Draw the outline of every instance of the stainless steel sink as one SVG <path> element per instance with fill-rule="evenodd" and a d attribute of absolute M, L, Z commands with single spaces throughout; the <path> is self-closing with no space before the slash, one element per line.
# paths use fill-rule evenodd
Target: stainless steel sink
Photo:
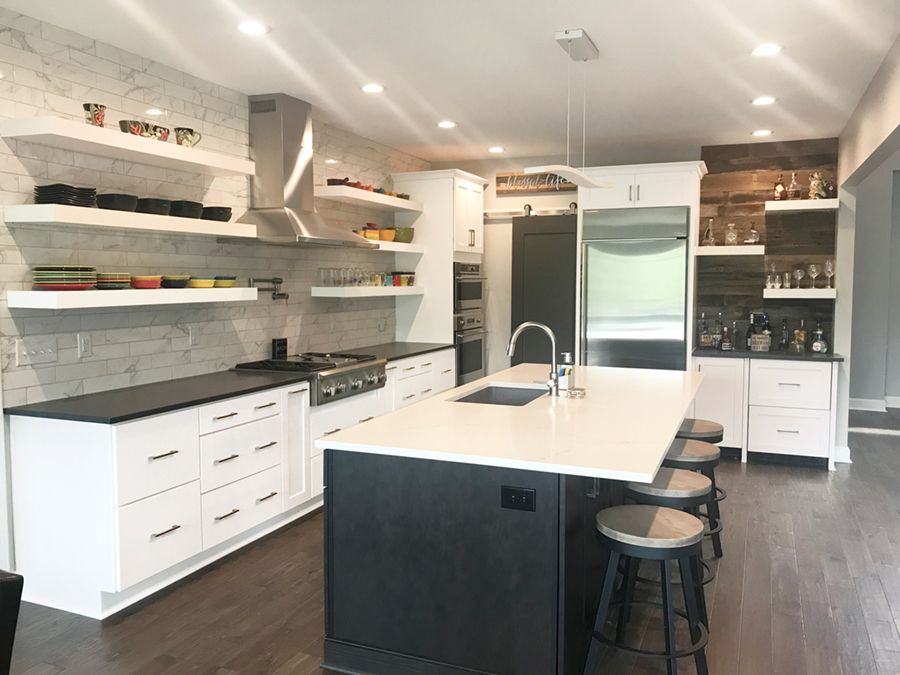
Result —
<path fill-rule="evenodd" d="M 488 385 L 456 400 L 458 402 L 514 406 L 522 406 L 538 398 L 549 395 L 546 387 L 542 388 L 519 387 Z"/>

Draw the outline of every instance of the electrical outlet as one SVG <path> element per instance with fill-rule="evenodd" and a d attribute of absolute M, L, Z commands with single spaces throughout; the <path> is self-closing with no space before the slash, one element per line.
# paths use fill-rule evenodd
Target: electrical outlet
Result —
<path fill-rule="evenodd" d="M 528 511 L 536 511 L 536 506 L 535 500 L 536 494 L 535 489 L 507 486 L 501 486 L 501 508 Z"/>
<path fill-rule="evenodd" d="M 90 335 L 85 333 L 80 333 L 76 335 L 78 354 L 79 359 L 85 358 L 93 355 L 92 348 L 92 339 Z"/>
<path fill-rule="evenodd" d="M 55 363 L 57 360 L 57 349 L 55 336 L 48 337 L 24 338 L 16 339 L 15 344 L 16 356 L 15 360 L 16 366 L 20 366 L 50 363 Z"/>

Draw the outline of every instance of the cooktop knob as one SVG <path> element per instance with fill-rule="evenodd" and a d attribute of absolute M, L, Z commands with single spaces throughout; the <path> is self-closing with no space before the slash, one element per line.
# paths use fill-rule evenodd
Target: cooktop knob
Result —
<path fill-rule="evenodd" d="M 335 393 L 335 387 L 330 385 L 322 388 L 322 392 L 323 396 L 327 398 L 332 397 Z"/>
<path fill-rule="evenodd" d="M 363 380 L 359 378 L 358 378 L 351 380 L 351 389 L 356 390 L 358 390 L 362 388 L 363 384 Z"/>
<path fill-rule="evenodd" d="M 338 382 L 335 388 L 336 392 L 336 393 L 340 394 L 345 392 L 347 387 L 346 383 L 342 382 Z"/>
<path fill-rule="evenodd" d="M 386 373 L 380 373 L 378 376 L 378 382 L 384 383 L 385 382 L 387 378 Z"/>
<path fill-rule="evenodd" d="M 378 377 L 376 374 L 372 373 L 368 375 L 367 374 L 366 381 L 368 385 L 373 385 L 377 383 L 378 381 Z"/>

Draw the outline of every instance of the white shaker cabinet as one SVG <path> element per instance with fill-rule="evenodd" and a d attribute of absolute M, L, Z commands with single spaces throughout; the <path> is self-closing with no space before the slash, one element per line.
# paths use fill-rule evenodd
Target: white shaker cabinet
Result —
<path fill-rule="evenodd" d="M 312 498 L 310 475 L 309 402 L 309 385 L 303 384 L 285 389 L 284 420 L 286 442 L 282 450 L 284 508 L 287 510 L 300 505 Z"/>
<path fill-rule="evenodd" d="M 742 358 L 702 358 L 694 358 L 694 368 L 705 376 L 694 400 L 694 417 L 710 420 L 722 424 L 724 429 L 724 436 L 720 446 L 736 448 L 743 448 L 744 428 L 744 419 L 746 414 L 745 391 L 746 372 L 748 361 Z"/>
<path fill-rule="evenodd" d="M 585 172 L 592 178 L 608 184 L 607 188 L 580 188 L 577 193 L 580 209 L 601 209 L 674 206 L 691 206 L 699 201 L 699 181 L 706 172 L 706 166 L 701 162 L 680 162 L 680 163 L 595 167 L 586 168 Z"/>
<path fill-rule="evenodd" d="M 453 220 L 454 226 L 454 251 L 482 254 L 484 250 L 484 231 L 483 216 L 484 210 L 483 185 L 459 178 L 454 178 Z"/>

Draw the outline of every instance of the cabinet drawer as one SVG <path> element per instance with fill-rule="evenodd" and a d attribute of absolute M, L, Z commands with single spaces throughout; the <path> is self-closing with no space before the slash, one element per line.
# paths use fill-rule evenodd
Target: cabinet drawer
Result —
<path fill-rule="evenodd" d="M 405 359 L 393 362 L 388 367 L 396 368 L 396 379 L 399 380 L 406 379 L 418 375 L 420 372 L 421 359 L 415 358 Z"/>
<path fill-rule="evenodd" d="M 814 457 L 828 457 L 829 453 L 828 443 L 829 419 L 829 411 L 778 408 L 750 406 L 749 418 L 748 451 Z"/>
<path fill-rule="evenodd" d="M 274 467 L 254 475 L 202 495 L 201 500 L 202 524 L 202 542 L 204 551 L 269 519 L 282 512 L 282 496 L 281 492 L 282 478 L 280 467 Z"/>
<path fill-rule="evenodd" d="M 830 409 L 831 389 L 831 364 L 809 363 L 785 361 L 752 361 L 750 365 L 750 405 L 771 406 L 825 410 Z"/>
<path fill-rule="evenodd" d="M 432 392 L 424 393 L 426 389 L 433 389 L 431 377 L 426 374 L 420 374 L 415 376 L 404 379 L 397 382 L 395 390 L 395 410 L 411 405 L 427 397 Z"/>
<path fill-rule="evenodd" d="M 117 501 L 120 506 L 198 479 L 199 475 L 199 426 L 197 409 L 191 409 L 113 426 L 116 463 Z"/>
<path fill-rule="evenodd" d="M 195 481 L 117 509 L 118 511 L 118 590 L 125 589 L 194 555 L 201 551 L 200 493 L 199 482 Z"/>
<path fill-rule="evenodd" d="M 456 387 L 456 354 L 455 349 L 449 349 L 436 353 L 434 363 L 433 379 L 434 393 L 438 393 Z"/>
<path fill-rule="evenodd" d="M 280 463 L 281 453 L 284 439 L 282 415 L 278 415 L 237 427 L 200 437 L 200 467 L 201 489 L 204 493 L 276 465 Z"/>
<path fill-rule="evenodd" d="M 313 444 L 311 451 L 313 455 L 321 454 L 322 450 L 315 447 L 315 441 L 331 433 L 354 426 L 378 414 L 379 408 L 378 391 L 372 391 L 339 401 L 312 408 L 310 414 L 310 437 Z"/>
<path fill-rule="evenodd" d="M 311 460 L 311 495 L 314 497 L 321 495 L 324 491 L 324 454 L 315 455 Z"/>
<path fill-rule="evenodd" d="M 280 390 L 272 390 L 226 400 L 207 405 L 200 408 L 200 433 L 205 434 L 229 428 L 255 420 L 280 414 L 282 406 L 282 396 Z"/>

